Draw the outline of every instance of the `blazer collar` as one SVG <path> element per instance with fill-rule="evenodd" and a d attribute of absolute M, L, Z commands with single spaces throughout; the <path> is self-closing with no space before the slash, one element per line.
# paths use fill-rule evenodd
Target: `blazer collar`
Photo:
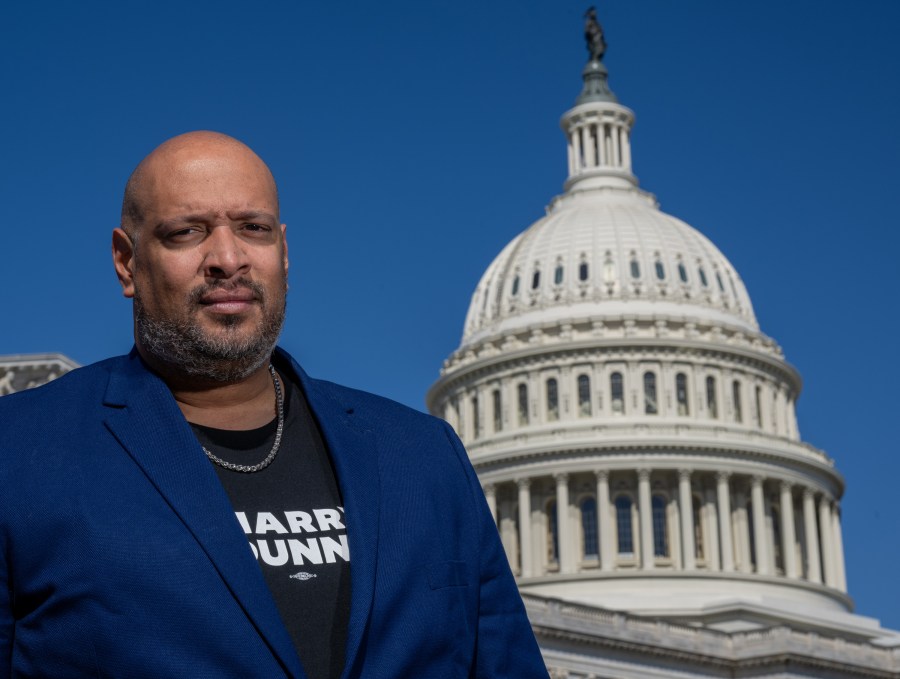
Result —
<path fill-rule="evenodd" d="M 105 424 L 186 526 L 218 571 L 227 586 L 289 676 L 306 678 L 301 663 L 258 565 L 254 559 L 225 492 L 165 383 L 143 363 L 136 351 L 132 350 L 121 370 L 112 372 L 103 402 L 109 407 Z"/>
<path fill-rule="evenodd" d="M 325 441 L 333 462 L 344 505 L 351 561 L 351 605 L 344 673 L 342 677 L 358 676 L 361 672 L 362 656 L 360 652 L 374 600 L 377 550 L 380 519 L 380 484 L 378 452 L 373 433 L 361 425 L 353 404 L 343 394 L 350 393 L 331 384 L 310 378 L 290 355 L 280 349 L 276 349 L 275 361 L 286 360 L 297 376 Z"/>

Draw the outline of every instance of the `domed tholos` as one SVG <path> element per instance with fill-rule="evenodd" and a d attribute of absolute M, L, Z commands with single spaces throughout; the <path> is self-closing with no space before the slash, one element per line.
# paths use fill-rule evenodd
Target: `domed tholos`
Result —
<path fill-rule="evenodd" d="M 838 507 L 844 484 L 830 457 L 800 440 L 794 409 L 802 381 L 775 341 L 760 331 L 749 296 L 737 271 L 711 241 L 689 225 L 659 210 L 655 197 L 640 189 L 632 170 L 630 138 L 635 115 L 609 90 L 605 65 L 594 59 L 583 69 L 584 90 L 561 121 L 568 151 L 568 180 L 543 217 L 512 240 L 486 270 L 472 297 L 460 346 L 447 360 L 427 399 L 431 412 L 448 420 L 463 440 L 481 480 L 521 591 L 637 613 L 675 617 L 729 630 L 749 628 L 785 614 L 801 625 L 815 627 L 823 613 L 850 619 Z"/>

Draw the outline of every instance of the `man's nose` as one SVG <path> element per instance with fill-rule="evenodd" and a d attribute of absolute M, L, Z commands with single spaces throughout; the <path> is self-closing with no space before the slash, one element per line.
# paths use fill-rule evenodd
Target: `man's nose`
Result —
<path fill-rule="evenodd" d="M 245 274 L 250 268 L 249 261 L 243 243 L 231 229 L 224 226 L 220 226 L 213 229 L 206 241 L 207 251 L 204 258 L 204 274 L 208 277 L 219 279 L 226 279 Z"/>

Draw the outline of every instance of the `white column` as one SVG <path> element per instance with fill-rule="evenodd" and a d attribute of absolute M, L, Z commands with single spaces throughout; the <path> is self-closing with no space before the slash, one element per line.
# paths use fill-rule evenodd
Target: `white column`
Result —
<path fill-rule="evenodd" d="M 808 488 L 804 490 L 803 502 L 804 518 L 804 527 L 807 562 L 807 570 L 806 577 L 810 582 L 821 583 L 820 558 L 818 544 L 818 532 L 816 524 L 814 501 L 814 494 L 812 489 Z"/>
<path fill-rule="evenodd" d="M 732 532 L 729 474 L 721 471 L 717 476 L 718 521 L 720 530 L 722 561 L 722 570 L 726 572 L 734 572 L 734 556 Z"/>
<path fill-rule="evenodd" d="M 585 133 L 585 137 L 587 144 L 585 150 L 585 163 L 589 169 L 595 168 L 597 164 L 596 155 L 597 151 L 596 150 L 595 138 L 591 130 L 591 125 L 587 125 L 583 128 Z"/>
<path fill-rule="evenodd" d="M 785 571 L 785 575 L 790 578 L 797 578 L 799 574 L 797 564 L 795 544 L 796 543 L 794 514 L 793 513 L 793 496 L 790 483 L 782 482 L 780 486 L 780 506 L 782 549 Z"/>
<path fill-rule="evenodd" d="M 777 391 L 770 383 L 766 382 L 761 387 L 761 402 L 763 413 L 763 420 L 764 430 L 773 433 L 777 433 L 778 429 L 777 418 Z"/>
<path fill-rule="evenodd" d="M 520 530 L 519 541 L 521 566 L 520 570 L 522 577 L 532 577 L 533 573 L 532 552 L 530 479 L 517 479 L 519 504 L 519 526 Z"/>
<path fill-rule="evenodd" d="M 796 414 L 796 403 L 794 398 L 788 398 L 786 404 L 786 412 L 788 432 L 789 438 L 793 440 L 799 440 L 799 431 Z"/>
<path fill-rule="evenodd" d="M 782 389 L 776 386 L 772 390 L 773 398 L 773 430 L 776 435 L 784 435 L 787 429 L 785 425 L 784 408 L 784 398 Z"/>
<path fill-rule="evenodd" d="M 518 546 L 518 535 L 515 529 L 515 521 L 513 517 L 512 507 L 512 503 L 509 499 L 505 499 L 499 506 L 500 518 L 500 534 L 502 543 L 510 566 L 514 573 L 520 573 L 520 566 L 516 558 L 516 554 Z"/>
<path fill-rule="evenodd" d="M 614 566 L 616 549 L 612 539 L 613 533 L 613 524 L 610 509 L 608 471 L 596 471 L 598 525 L 601 568 L 604 571 L 612 571 Z"/>
<path fill-rule="evenodd" d="M 639 511 L 641 542 L 641 565 L 643 569 L 651 571 L 654 567 L 654 547 L 652 517 L 652 507 L 650 489 L 650 471 L 642 468 L 638 471 L 639 487 Z"/>
<path fill-rule="evenodd" d="M 579 133 L 577 128 L 573 128 L 570 132 L 569 139 L 569 143 L 572 153 L 572 170 L 571 174 L 574 175 L 580 171 L 582 166 L 579 139 Z"/>
<path fill-rule="evenodd" d="M 735 505 L 734 518 L 734 532 L 737 548 L 737 569 L 743 573 L 749 573 L 753 571 L 751 559 L 751 543 L 752 537 L 749 531 L 749 521 L 745 491 L 741 488 L 734 492 Z"/>
<path fill-rule="evenodd" d="M 617 168 L 621 166 L 621 156 L 620 145 L 619 126 L 614 123 L 611 127 L 611 140 L 612 144 L 611 155 L 611 164 Z"/>
<path fill-rule="evenodd" d="M 568 140 L 567 149 L 568 172 L 569 178 L 575 174 L 575 158 L 573 146 L 574 141 L 573 137 L 570 133 Z"/>
<path fill-rule="evenodd" d="M 488 506 L 495 523 L 496 525 L 497 521 L 496 489 L 494 484 L 486 484 L 483 488 Z"/>
<path fill-rule="evenodd" d="M 622 140 L 621 144 L 623 169 L 624 169 L 630 172 L 632 168 L 632 162 L 630 150 L 630 142 L 627 127 L 623 126 L 620 130 Z"/>
<path fill-rule="evenodd" d="M 606 125 L 603 123 L 598 123 L 597 127 L 598 139 L 599 163 L 601 165 L 608 165 L 608 156 L 606 142 Z"/>
<path fill-rule="evenodd" d="M 693 509 L 690 481 L 691 472 L 687 470 L 679 470 L 678 474 L 679 480 L 679 505 L 682 553 L 682 562 L 684 570 L 690 571 L 696 569 L 694 532 Z"/>
<path fill-rule="evenodd" d="M 555 475 L 556 487 L 557 531 L 558 529 L 560 573 L 571 573 L 575 571 L 574 564 L 574 556 L 569 507 L 569 497 L 568 474 L 562 473 Z"/>
<path fill-rule="evenodd" d="M 832 519 L 835 561 L 837 574 L 837 584 L 839 589 L 843 592 L 847 593 L 847 586 L 843 545 L 842 537 L 840 513 L 840 508 L 836 500 L 832 506 Z"/>
<path fill-rule="evenodd" d="M 581 169 L 589 169 L 590 167 L 588 159 L 588 146 L 589 138 L 587 126 L 582 125 L 578 127 L 579 135 L 579 142 L 581 151 L 580 158 L 580 163 Z"/>
<path fill-rule="evenodd" d="M 751 482 L 751 499 L 754 527 L 752 538 L 754 542 L 756 559 L 756 572 L 760 574 L 770 574 L 768 539 L 766 527 L 766 517 L 763 490 L 763 477 L 754 475 Z"/>
<path fill-rule="evenodd" d="M 834 556 L 833 541 L 832 522 L 830 508 L 830 500 L 824 495 L 820 497 L 818 505 L 822 558 L 824 569 L 824 576 L 825 584 L 830 587 L 837 587 L 837 580 Z"/>
<path fill-rule="evenodd" d="M 670 401 L 669 397 L 673 395 L 672 391 L 674 387 L 674 378 L 671 361 L 663 361 L 658 374 L 657 393 L 657 404 L 658 412 L 660 417 L 668 417 L 677 411 L 677 406 L 673 401 L 670 408 Z"/>
<path fill-rule="evenodd" d="M 717 518 L 716 499 L 716 492 L 708 487 L 705 494 L 705 504 L 704 508 L 706 517 L 707 529 L 705 534 L 706 542 L 704 553 L 708 569 L 716 572 L 721 569 L 721 563 L 719 553 L 719 523 Z"/>

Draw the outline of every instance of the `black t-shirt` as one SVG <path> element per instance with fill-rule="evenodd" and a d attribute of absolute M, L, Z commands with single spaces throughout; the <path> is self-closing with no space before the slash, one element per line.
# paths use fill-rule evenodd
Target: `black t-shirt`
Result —
<path fill-rule="evenodd" d="M 249 541 L 282 617 L 310 679 L 337 679 L 343 670 L 350 603 L 350 558 L 342 502 L 330 458 L 302 391 L 296 384 L 283 379 L 285 387 L 285 425 L 279 450 L 271 465 L 257 472 L 247 473 L 231 471 L 215 464 L 215 469 Z M 252 465 L 264 460 L 273 445 L 277 419 L 262 428 L 246 431 L 234 431 L 191 425 L 199 441 L 217 457 L 232 463 Z"/>

